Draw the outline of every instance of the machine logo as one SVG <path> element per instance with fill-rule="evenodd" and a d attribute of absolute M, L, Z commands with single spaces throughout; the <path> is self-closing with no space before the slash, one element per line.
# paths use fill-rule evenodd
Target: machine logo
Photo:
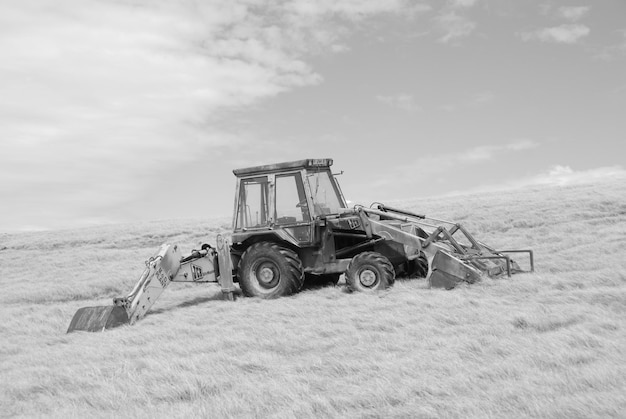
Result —
<path fill-rule="evenodd" d="M 347 220 L 349 225 L 351 229 L 357 229 L 360 227 L 360 223 L 358 219 L 352 218 L 351 218 Z"/>
<path fill-rule="evenodd" d="M 160 266 L 156 272 L 156 276 L 160 283 L 163 288 L 164 288 L 168 285 L 169 281 L 166 275 L 161 267 Z"/>
<path fill-rule="evenodd" d="M 203 274 L 202 270 L 200 266 L 195 265 L 191 264 L 192 279 L 195 281 L 202 279 L 203 275 Z"/>

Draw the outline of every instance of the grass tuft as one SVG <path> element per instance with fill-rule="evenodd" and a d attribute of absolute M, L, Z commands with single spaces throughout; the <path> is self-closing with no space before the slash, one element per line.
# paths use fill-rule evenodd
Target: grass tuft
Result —
<path fill-rule="evenodd" d="M 3 416 L 269 417 L 336 418 L 540 417 L 623 417 L 626 410 L 626 261 L 623 256 L 626 249 L 626 186 L 617 182 L 559 188 L 535 188 L 522 191 L 398 202 L 396 206 L 446 219 L 459 220 L 482 241 L 501 249 L 521 247 L 534 249 L 537 273 L 484 281 L 450 291 L 430 290 L 424 280 L 399 279 L 389 291 L 373 295 L 345 292 L 342 286 L 306 290 L 294 296 L 270 301 L 242 298 L 234 302 L 222 301 L 219 288 L 192 284 L 172 284 L 140 323 L 97 334 L 64 332 L 78 307 L 111 304 L 111 298 L 129 292 L 143 270 L 144 262 L 162 242 L 179 243 L 184 254 L 206 242 L 214 245 L 216 234 L 229 232 L 229 220 L 163 221 L 75 230 L 0 235 L 0 308 L 3 320 L 0 326 L 0 404 Z"/>

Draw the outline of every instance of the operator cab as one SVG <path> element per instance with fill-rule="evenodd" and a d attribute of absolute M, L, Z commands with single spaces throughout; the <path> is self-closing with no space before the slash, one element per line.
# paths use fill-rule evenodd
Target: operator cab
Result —
<path fill-rule="evenodd" d="M 328 214 L 336 214 L 347 206 L 338 184 L 330 169 L 333 163 L 332 159 L 308 159 L 296 161 L 233 170 L 237 178 L 237 185 L 233 226 L 234 232 L 244 232 L 253 230 L 284 229 L 291 233 L 298 242 L 309 242 L 311 238 L 313 220 Z"/>

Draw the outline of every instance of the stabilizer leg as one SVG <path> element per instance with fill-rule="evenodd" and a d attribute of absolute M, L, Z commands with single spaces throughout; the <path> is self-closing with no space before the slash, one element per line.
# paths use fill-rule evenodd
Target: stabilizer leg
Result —
<path fill-rule="evenodd" d="M 232 261 L 230 253 L 230 247 L 228 243 L 220 233 L 217 237 L 218 262 L 220 275 L 219 276 L 219 283 L 221 287 L 224 298 L 229 301 L 234 301 L 236 297 L 235 293 L 236 289 L 233 282 L 233 270 Z"/>

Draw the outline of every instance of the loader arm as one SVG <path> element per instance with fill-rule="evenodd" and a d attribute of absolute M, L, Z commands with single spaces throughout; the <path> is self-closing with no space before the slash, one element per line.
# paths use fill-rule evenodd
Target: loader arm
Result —
<path fill-rule="evenodd" d="M 474 283 L 484 275 L 495 277 L 505 273 L 510 277 L 512 273 L 524 272 L 515 261 L 510 258 L 506 253 L 527 253 L 529 257 L 530 272 L 534 271 L 533 250 L 507 250 L 497 251 L 475 239 L 463 226 L 458 223 L 428 217 L 378 204 L 376 209 L 357 206 L 356 210 L 360 213 L 363 220 L 367 217 L 367 222 L 372 233 L 387 240 L 402 244 L 409 260 L 423 254 L 428 261 L 429 267 L 427 278 L 430 287 L 451 289 L 461 282 Z M 371 217 L 376 215 L 380 220 Z"/>

